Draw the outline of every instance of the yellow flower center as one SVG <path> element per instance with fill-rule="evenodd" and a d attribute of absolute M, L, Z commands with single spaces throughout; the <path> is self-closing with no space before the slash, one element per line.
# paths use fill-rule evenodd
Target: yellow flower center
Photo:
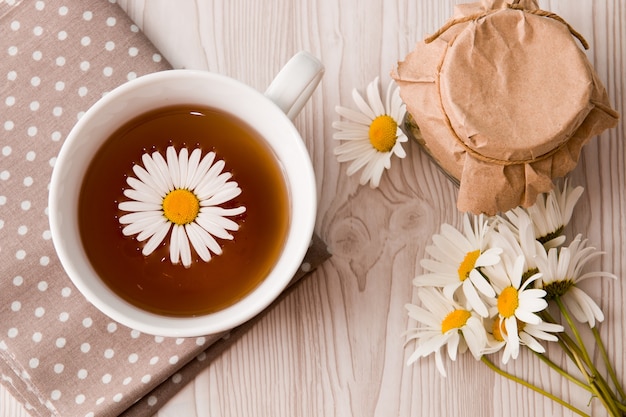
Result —
<path fill-rule="evenodd" d="M 476 261 L 480 255 L 480 250 L 476 250 L 467 253 L 464 259 L 461 263 L 458 269 L 458 273 L 460 281 L 463 281 L 469 277 L 470 272 L 474 269 Z"/>
<path fill-rule="evenodd" d="M 380 115 L 373 120 L 369 128 L 369 140 L 373 147 L 380 152 L 387 152 L 391 151 L 395 144 L 397 139 L 397 130 L 398 126 L 395 120 L 390 115 Z"/>
<path fill-rule="evenodd" d="M 504 289 L 498 297 L 497 301 L 497 305 L 498 311 L 500 315 L 506 318 L 513 316 L 515 312 L 519 305 L 518 290 L 511 286 Z"/>
<path fill-rule="evenodd" d="M 194 193 L 186 189 L 175 189 L 166 195 L 162 204 L 165 217 L 170 221 L 178 225 L 184 225 L 192 222 L 197 216 L 199 212 L 200 206 L 199 200 Z"/>
<path fill-rule="evenodd" d="M 449 313 L 444 319 L 441 324 L 441 330 L 443 334 L 452 329 L 456 329 L 460 328 L 464 326 L 471 315 L 469 311 L 460 309 L 456 309 Z"/>

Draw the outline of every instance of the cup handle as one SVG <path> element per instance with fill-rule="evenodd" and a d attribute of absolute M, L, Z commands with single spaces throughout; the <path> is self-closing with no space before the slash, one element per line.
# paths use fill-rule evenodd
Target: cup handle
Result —
<path fill-rule="evenodd" d="M 324 73 L 324 67 L 320 61 L 308 52 L 302 51 L 292 57 L 279 72 L 266 91 L 265 95 L 282 109 L 285 114 L 292 120 L 296 117 L 319 83 Z"/>

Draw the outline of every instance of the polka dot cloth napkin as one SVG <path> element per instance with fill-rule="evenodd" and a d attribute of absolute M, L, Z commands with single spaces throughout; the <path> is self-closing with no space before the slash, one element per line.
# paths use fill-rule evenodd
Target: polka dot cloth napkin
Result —
<path fill-rule="evenodd" d="M 149 336 L 113 322 L 89 304 L 72 284 L 59 263 L 51 241 L 47 213 L 48 187 L 56 156 L 64 139 L 80 116 L 106 92 L 127 81 L 144 74 L 170 68 L 166 61 L 113 1 L 97 0 L 0 0 L 0 382 L 35 416 L 85 416 L 150 415 L 229 344 L 219 335 L 178 339 Z M 328 257 L 323 242 L 315 238 L 296 281 Z M 253 324 L 248 323 L 232 332 L 235 337 Z"/>

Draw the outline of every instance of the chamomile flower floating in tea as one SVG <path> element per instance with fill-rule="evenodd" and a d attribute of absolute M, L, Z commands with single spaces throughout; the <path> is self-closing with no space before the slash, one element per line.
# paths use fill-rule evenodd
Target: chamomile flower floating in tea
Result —
<path fill-rule="evenodd" d="M 352 175 L 361 169 L 360 185 L 364 185 L 368 182 L 373 189 L 378 186 L 384 170 L 390 168 L 393 154 L 402 159 L 407 155 L 401 144 L 407 141 L 407 137 L 399 127 L 403 120 L 406 112 L 405 107 L 399 95 L 399 89 L 392 81 L 388 86 L 384 103 L 379 91 L 379 77 L 367 86 L 367 101 L 354 88 L 352 96 L 359 111 L 337 105 L 336 112 L 348 120 L 334 122 L 333 127 L 338 130 L 333 136 L 335 140 L 345 141 L 335 148 L 334 152 L 339 162 L 351 162 L 347 170 L 347 175 Z"/>
<path fill-rule="evenodd" d="M 119 222 L 126 226 L 121 230 L 125 236 L 137 235 L 136 239 L 140 242 L 147 241 L 142 250 L 143 256 L 149 256 L 163 241 L 171 230 L 169 249 L 171 263 L 176 264 L 180 262 L 186 267 L 191 266 L 192 260 L 190 244 L 201 259 L 207 263 L 211 258 L 211 254 L 220 255 L 223 250 L 215 238 L 233 240 L 233 235 L 229 232 L 238 230 L 239 225 L 228 217 L 236 216 L 245 212 L 245 207 L 226 208 L 222 206 L 242 193 L 236 182 L 230 180 L 232 173 L 223 171 L 226 164 L 221 160 L 215 161 L 215 152 L 209 152 L 201 159 L 202 153 L 197 147 L 190 154 L 186 147 L 177 152 L 174 146 L 167 147 L 165 159 L 158 150 L 150 154 L 146 153 L 142 155 L 143 166 L 136 164 L 133 168 L 136 177 L 128 176 L 127 183 L 131 188 L 124 190 L 124 195 L 131 200 L 118 203 L 118 208 L 129 213 L 120 217 Z"/>

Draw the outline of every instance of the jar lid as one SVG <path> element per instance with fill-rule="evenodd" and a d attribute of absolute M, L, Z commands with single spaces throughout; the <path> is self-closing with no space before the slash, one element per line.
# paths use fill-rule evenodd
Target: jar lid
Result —
<path fill-rule="evenodd" d="M 502 0 L 485 0 L 481 3 L 465 4 L 457 9 L 457 14 L 436 33 L 420 43 L 391 74 L 400 86 L 400 94 L 421 133 L 423 143 L 438 163 L 460 183 L 457 205 L 459 210 L 492 215 L 519 206 L 528 207 L 534 203 L 538 194 L 549 191 L 553 186 L 553 178 L 564 176 L 576 166 L 582 147 L 591 137 L 616 124 L 619 116 L 610 106 L 606 91 L 575 38 L 586 47 L 585 40 L 557 15 L 539 9 L 533 0 L 524 0 L 510 4 Z"/>
<path fill-rule="evenodd" d="M 554 20 L 509 8 L 474 21 L 454 39 L 446 53 L 440 70 L 439 85 L 443 109 L 456 136 L 476 157 L 505 163 L 533 160 L 552 151 L 568 139 L 589 112 L 593 82 L 586 63 L 586 59 L 574 42 L 567 27 Z"/>

